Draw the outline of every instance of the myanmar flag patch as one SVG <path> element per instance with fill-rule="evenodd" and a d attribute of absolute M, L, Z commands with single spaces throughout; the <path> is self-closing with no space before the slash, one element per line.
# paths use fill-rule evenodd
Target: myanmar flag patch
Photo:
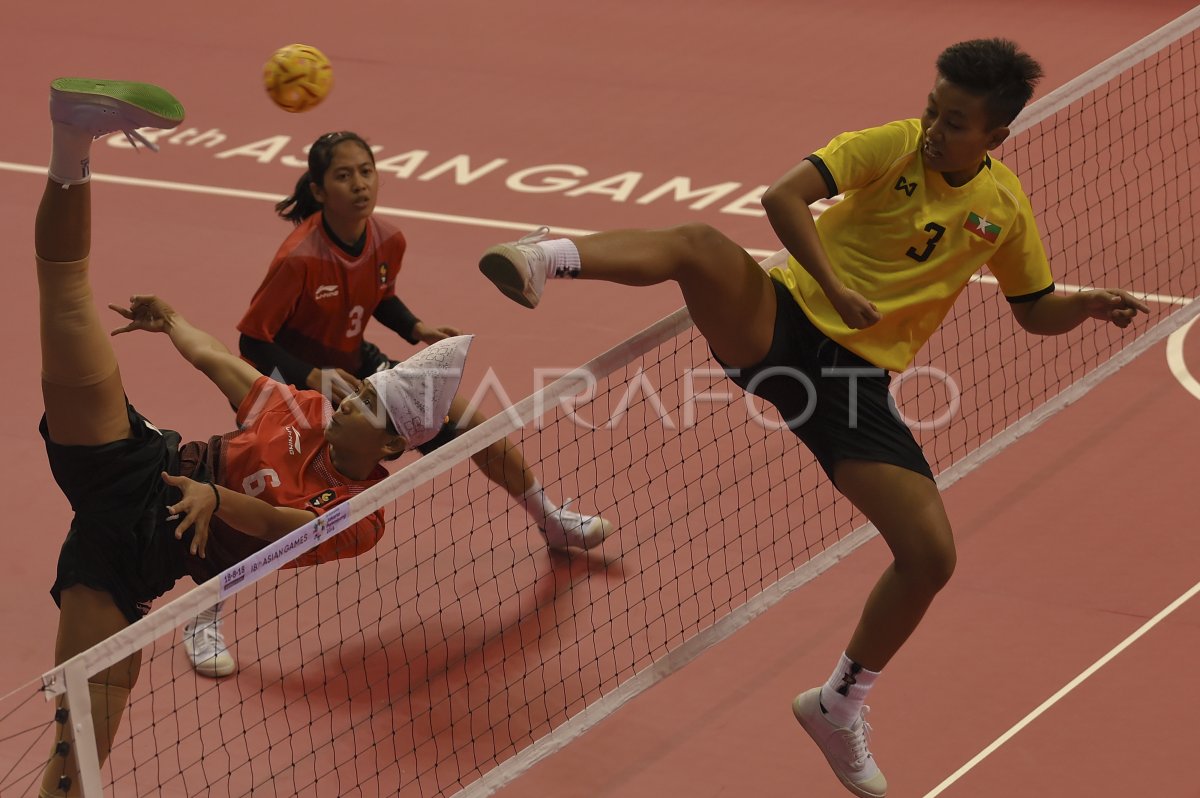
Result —
<path fill-rule="evenodd" d="M 973 212 L 970 212 L 964 228 L 991 243 L 995 243 L 1002 229 L 1000 226 L 993 223 Z"/>

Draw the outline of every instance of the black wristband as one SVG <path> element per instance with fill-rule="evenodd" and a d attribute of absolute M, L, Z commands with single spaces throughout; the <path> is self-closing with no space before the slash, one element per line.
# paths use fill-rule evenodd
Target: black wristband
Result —
<path fill-rule="evenodd" d="M 221 501 L 217 487 L 213 482 L 207 482 L 213 491 L 216 503 L 213 510 L 213 515 L 215 515 L 219 509 Z"/>

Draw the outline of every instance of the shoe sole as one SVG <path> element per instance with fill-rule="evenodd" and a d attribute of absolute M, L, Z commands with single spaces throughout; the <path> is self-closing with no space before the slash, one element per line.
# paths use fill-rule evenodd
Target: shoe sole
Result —
<path fill-rule="evenodd" d="M 532 309 L 537 306 L 537 299 L 526 295 L 524 277 L 514 264 L 513 259 L 521 257 L 519 253 L 505 246 L 499 246 L 487 251 L 482 258 L 479 265 L 480 271 L 503 293 L 509 298 L 525 307 Z"/>
<path fill-rule="evenodd" d="M 803 693 L 793 700 L 792 705 L 793 714 L 796 720 L 810 737 L 818 749 L 826 759 L 834 774 L 847 790 L 862 798 L 886 798 L 886 792 L 882 793 L 867 792 L 840 772 L 834 761 L 817 742 L 817 733 L 806 721 L 800 703 Z"/>
<path fill-rule="evenodd" d="M 237 663 L 228 652 L 224 657 L 214 656 L 197 659 L 193 656 L 191 649 L 185 643 L 184 650 L 188 660 L 197 674 L 211 678 L 221 678 L 232 674 L 237 671 Z"/>
<path fill-rule="evenodd" d="M 115 107 L 136 112 L 129 116 L 141 126 L 169 129 L 183 122 L 185 111 L 180 102 L 166 90 L 156 85 L 126 81 L 115 81 L 79 78 L 60 78 L 51 82 L 52 91 L 81 98 L 107 98 Z"/>
<path fill-rule="evenodd" d="M 193 665 L 194 671 L 200 675 L 211 678 L 221 678 L 233 674 L 237 669 L 236 663 L 228 666 L 209 665 L 207 660 Z"/>

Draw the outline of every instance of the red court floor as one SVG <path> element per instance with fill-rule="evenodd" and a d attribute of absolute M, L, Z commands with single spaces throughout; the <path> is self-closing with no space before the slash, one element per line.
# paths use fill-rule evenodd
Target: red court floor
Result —
<path fill-rule="evenodd" d="M 409 242 L 399 293 L 422 318 L 477 333 L 466 383 L 491 369 L 514 401 L 535 390 L 534 369 L 575 366 L 681 305 L 676 289 L 588 285 L 586 305 L 563 290 L 533 315 L 502 300 L 475 270 L 481 249 L 543 222 L 570 231 L 707 221 L 755 251 L 779 246 L 747 195 L 769 183 L 834 134 L 921 112 L 938 50 L 956 40 L 993 34 L 1014 38 L 1045 64 L 1045 94 L 1191 8 L 1192 4 L 1017 0 L 998 8 L 925 2 L 837 4 L 753 3 L 459 4 L 238 4 L 224 1 L 170 9 L 123 2 L 73 7 L 30 3 L 6 10 L 0 40 L 11 59 L 7 126 L 0 145 L 0 231 L 9 242 L 8 312 L 0 315 L 0 335 L 8 340 L 9 411 L 0 419 L 7 518 L 0 558 L 0 628 L 7 631 L 0 667 L 0 695 L 50 668 L 56 611 L 47 591 L 69 510 L 50 477 L 38 434 L 36 307 L 29 241 L 49 150 L 45 103 L 48 80 L 65 73 L 138 78 L 166 84 L 184 100 L 191 132 L 150 155 L 99 142 L 93 169 L 131 181 L 95 184 L 94 280 L 100 302 L 155 291 L 232 345 L 235 324 L 287 227 L 272 216 L 268 198 L 291 191 L 303 145 L 328 129 L 357 129 L 391 159 L 379 204 L 397 211 Z M 946 492 L 959 546 L 958 574 L 873 694 L 874 749 L 898 796 L 924 795 L 1200 580 L 1193 503 L 1200 403 L 1169 369 L 1162 342 L 1080 401 Z M 789 716 L 791 695 L 827 677 L 888 554 L 878 538 L 501 790 L 504 796 L 833 796 L 845 794 Z M 1200 648 L 1200 610 L 1195 600 L 1184 604 L 953 784 L 943 793 L 960 797 L 1200 795 L 1187 765 L 1200 690 L 1188 675 Z M 197 438 L 230 425 L 228 407 L 158 339 L 128 335 L 116 343 L 129 395 L 145 414 Z M 291 41 L 311 41 L 332 56 L 337 83 L 329 101 L 309 114 L 288 116 L 269 105 L 258 87 L 261 64 L 274 48 Z M 706 207 L 692 208 L 655 191 L 680 176 L 697 186 L 730 185 Z M 1183 358 L 1200 377 L 1200 333 L 1182 343 Z"/>

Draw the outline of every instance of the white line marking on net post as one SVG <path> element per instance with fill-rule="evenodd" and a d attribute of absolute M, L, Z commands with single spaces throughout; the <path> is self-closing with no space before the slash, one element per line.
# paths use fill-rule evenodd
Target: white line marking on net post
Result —
<path fill-rule="evenodd" d="M 984 749 L 922 798 L 934 798 L 942 793 L 1046 711 L 1144 635 L 1151 629 L 1189 600 L 1200 592 L 1200 583 L 1197 583 L 1106 654 L 1086 669 Z"/>

